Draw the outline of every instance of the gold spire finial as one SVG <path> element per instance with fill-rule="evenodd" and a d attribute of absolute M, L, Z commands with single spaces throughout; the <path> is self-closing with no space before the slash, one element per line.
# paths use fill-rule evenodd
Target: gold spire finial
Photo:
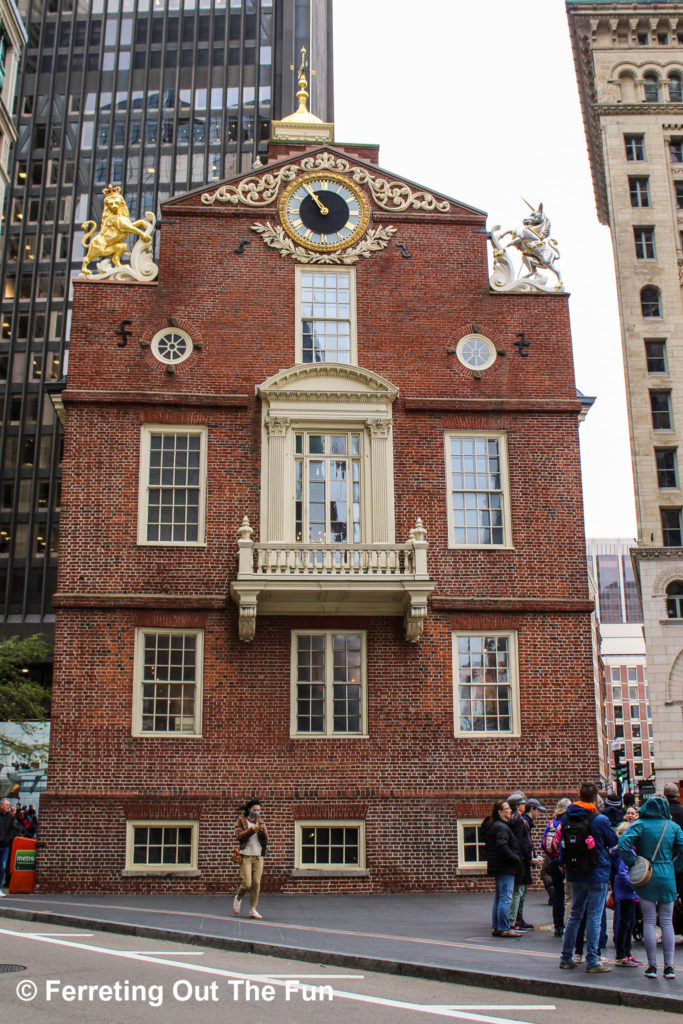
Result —
<path fill-rule="evenodd" d="M 306 59 L 306 47 L 301 47 L 301 63 L 298 72 L 298 90 L 296 96 L 299 103 L 297 114 L 308 114 L 307 103 L 309 95 L 307 89 L 307 80 L 305 70 L 308 66 Z"/>
<path fill-rule="evenodd" d="M 298 71 L 298 89 L 296 96 L 299 105 L 296 111 L 281 119 L 272 122 L 273 139 L 291 139 L 311 141 L 333 141 L 333 124 L 324 122 L 308 110 L 307 103 L 309 97 L 306 71 L 309 67 L 306 57 L 306 48 L 301 46 L 301 61 Z M 290 65 L 290 70 L 295 71 L 294 65 Z M 315 74 L 315 70 L 310 70 L 311 75 Z"/>

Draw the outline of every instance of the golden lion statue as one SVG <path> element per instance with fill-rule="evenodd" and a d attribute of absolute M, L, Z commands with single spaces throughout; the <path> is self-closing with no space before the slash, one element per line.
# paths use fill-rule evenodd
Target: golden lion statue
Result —
<path fill-rule="evenodd" d="M 124 198 L 120 192 L 120 187 L 109 185 L 103 191 L 105 198 L 100 231 L 89 241 L 97 227 L 96 221 L 89 220 L 81 225 L 86 233 L 81 243 L 87 251 L 82 263 L 82 275 L 91 276 L 92 272 L 88 268 L 89 262 L 111 256 L 114 267 L 121 267 L 120 258 L 126 251 L 125 239 L 131 232 L 145 238 L 149 237 L 150 224 L 145 220 L 131 221 L 128 209 Z"/>

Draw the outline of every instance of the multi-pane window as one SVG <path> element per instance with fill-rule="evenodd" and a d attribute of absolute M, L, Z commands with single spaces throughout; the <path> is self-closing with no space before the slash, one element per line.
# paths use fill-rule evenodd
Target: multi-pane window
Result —
<path fill-rule="evenodd" d="M 638 720 L 640 717 L 640 706 L 637 704 L 630 704 L 630 716 L 632 720 Z"/>
<path fill-rule="evenodd" d="M 626 134 L 624 138 L 626 158 L 629 161 L 643 161 L 645 158 L 644 135 Z"/>
<path fill-rule="evenodd" d="M 473 868 L 485 870 L 486 862 L 486 844 L 481 832 L 481 821 L 458 819 L 458 869 Z"/>
<path fill-rule="evenodd" d="M 489 735 L 510 734 L 517 732 L 516 711 L 517 691 L 515 633 L 481 633 L 454 634 L 454 714 L 456 734 L 476 734 Z"/>
<path fill-rule="evenodd" d="M 655 236 L 653 227 L 642 227 L 638 226 L 634 228 L 634 236 L 636 259 L 655 259 Z"/>
<path fill-rule="evenodd" d="M 353 432 L 327 434 L 316 432 L 296 432 L 295 438 L 295 534 L 297 541 L 331 543 L 359 543 L 361 539 L 361 434 Z"/>
<path fill-rule="evenodd" d="M 683 163 L 683 138 L 672 138 L 669 144 L 670 158 L 672 163 Z"/>
<path fill-rule="evenodd" d="M 649 391 L 653 430 L 668 430 L 672 429 L 671 405 L 670 403 L 671 391 Z"/>
<path fill-rule="evenodd" d="M 676 449 L 670 449 L 655 449 L 656 462 L 658 485 L 660 489 L 673 488 L 677 488 Z"/>
<path fill-rule="evenodd" d="M 676 202 L 676 206 L 679 210 L 683 209 L 683 181 L 675 181 L 674 184 Z"/>
<path fill-rule="evenodd" d="M 638 686 L 629 686 L 629 700 L 634 701 L 638 700 Z"/>
<path fill-rule="evenodd" d="M 666 341 L 662 340 L 645 341 L 645 346 L 647 370 L 648 374 L 662 374 L 667 372 Z"/>
<path fill-rule="evenodd" d="M 197 870 L 197 854 L 198 826 L 197 822 L 127 821 L 126 869 L 132 871 L 182 871 Z"/>
<path fill-rule="evenodd" d="M 663 546 L 668 547 L 683 547 L 683 533 L 681 521 L 681 508 L 662 508 L 660 511 L 662 527 L 663 542 Z"/>
<path fill-rule="evenodd" d="M 629 187 L 631 206 L 638 208 L 650 206 L 649 187 L 649 181 L 648 177 L 629 177 Z"/>
<path fill-rule="evenodd" d="M 667 617 L 675 619 L 683 619 L 683 581 L 679 580 L 675 580 L 668 585 L 666 589 L 666 603 Z"/>
<path fill-rule="evenodd" d="M 677 75 L 672 75 L 669 79 L 668 84 L 669 102 L 683 102 L 683 94 L 681 81 L 681 77 Z"/>
<path fill-rule="evenodd" d="M 471 546 L 502 546 L 509 543 L 506 502 L 506 462 L 505 439 L 503 435 L 458 434 L 446 436 L 446 453 L 448 484 L 449 543 L 450 547 Z"/>
<path fill-rule="evenodd" d="M 646 318 L 657 317 L 661 317 L 661 300 L 659 290 L 653 286 L 645 286 L 641 291 L 640 295 L 641 299 L 641 308 L 642 316 Z"/>
<path fill-rule="evenodd" d="M 644 101 L 655 103 L 659 102 L 659 82 L 657 76 L 653 74 L 646 74 L 643 79 L 644 89 Z"/>
<path fill-rule="evenodd" d="M 137 634 L 133 731 L 135 735 L 157 734 L 172 734 L 199 735 L 201 731 L 202 675 L 202 633 L 195 630 L 176 630 L 150 631 L 140 628 Z"/>
<path fill-rule="evenodd" d="M 365 678 L 365 634 L 349 632 L 296 632 L 292 634 L 292 695 L 291 734 L 297 736 L 349 736 L 367 734 L 366 719 L 367 690 Z"/>
<path fill-rule="evenodd" d="M 352 270 L 339 271 L 301 270 L 299 278 L 301 321 L 301 363 L 328 362 L 356 362 L 352 350 L 352 289 L 356 286 Z"/>
<path fill-rule="evenodd" d="M 206 433 L 204 429 L 143 428 L 142 446 L 138 543 L 147 544 L 203 544 L 204 534 L 205 469 Z"/>
<path fill-rule="evenodd" d="M 612 680 L 616 682 L 621 680 L 621 669 L 617 666 L 613 666 L 611 669 L 611 676 Z"/>
<path fill-rule="evenodd" d="M 295 862 L 298 869 L 337 870 L 346 868 L 353 869 L 363 869 L 365 865 L 365 837 L 364 822 L 340 820 L 321 822 L 297 822 L 297 829 Z"/>

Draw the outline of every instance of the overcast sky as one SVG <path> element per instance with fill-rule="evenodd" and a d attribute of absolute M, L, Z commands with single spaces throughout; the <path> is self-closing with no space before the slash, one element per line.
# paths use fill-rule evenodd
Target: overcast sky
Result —
<path fill-rule="evenodd" d="M 564 0 L 480 0 L 472 6 L 450 0 L 334 0 L 335 123 L 337 141 L 379 142 L 382 167 L 489 212 L 489 225 L 517 226 L 527 211 L 520 196 L 535 204 L 543 201 L 561 252 L 560 269 L 570 300 L 577 387 L 598 399 L 580 429 L 587 536 L 635 537 L 635 519 L 616 291 L 609 229 L 598 224 L 564 4 Z"/>

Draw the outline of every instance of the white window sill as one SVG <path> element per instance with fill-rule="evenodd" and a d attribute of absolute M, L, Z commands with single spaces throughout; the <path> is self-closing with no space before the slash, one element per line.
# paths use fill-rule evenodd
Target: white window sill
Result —
<path fill-rule="evenodd" d="M 153 877 L 158 878 L 177 877 L 190 878 L 201 877 L 201 871 L 194 869 L 150 869 L 146 870 L 132 869 L 124 869 L 121 873 L 121 877 L 126 878 L 132 878 Z"/>
<path fill-rule="evenodd" d="M 485 875 L 487 870 L 486 864 L 479 865 L 474 865 L 458 866 L 456 873 L 459 875 L 474 875 L 478 876 Z"/>
<path fill-rule="evenodd" d="M 315 878 L 338 878 L 361 877 L 369 877 L 371 872 L 367 869 L 341 868 L 339 869 L 293 869 L 291 873 L 291 877 L 296 879 Z"/>

